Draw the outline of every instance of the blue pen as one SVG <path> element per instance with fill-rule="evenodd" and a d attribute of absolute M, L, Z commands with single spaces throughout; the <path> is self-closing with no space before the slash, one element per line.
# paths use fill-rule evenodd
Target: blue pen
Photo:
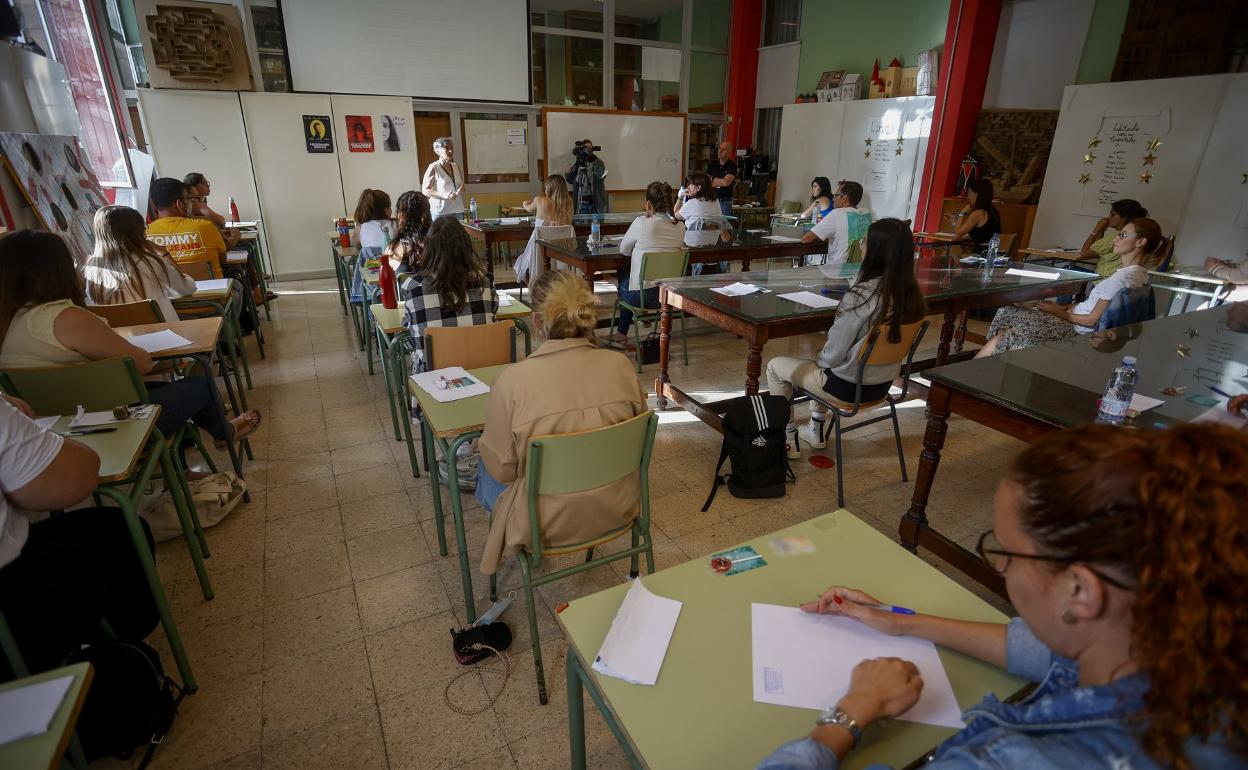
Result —
<path fill-rule="evenodd" d="M 916 614 L 914 610 L 894 605 L 888 605 L 866 602 L 854 602 L 855 604 L 897 614 L 912 615 Z M 844 601 L 841 596 L 836 595 L 832 598 L 838 604 Z"/>
<path fill-rule="evenodd" d="M 1208 386 L 1210 390 L 1216 394 L 1228 399 L 1234 398 L 1230 394 L 1216 387 L 1212 386 Z"/>

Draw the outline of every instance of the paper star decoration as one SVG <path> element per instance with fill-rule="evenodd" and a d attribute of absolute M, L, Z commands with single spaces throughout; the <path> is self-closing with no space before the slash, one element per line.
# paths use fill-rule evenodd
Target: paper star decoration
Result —
<path fill-rule="evenodd" d="M 1083 164 L 1092 164 L 1097 156 L 1091 153 L 1086 153 L 1083 157 Z"/>
<path fill-rule="evenodd" d="M 1151 151 L 1143 157 L 1143 165 L 1154 165 L 1154 161 L 1158 158 Z"/>
<path fill-rule="evenodd" d="M 1098 137 L 1093 137 L 1088 143 L 1088 148 L 1094 148 L 1098 146 L 1102 141 Z"/>
<path fill-rule="evenodd" d="M 869 151 L 864 151 L 864 159 L 869 158 L 870 156 L 870 151 L 868 150 Z"/>
<path fill-rule="evenodd" d="M 1078 180 L 1080 184 L 1087 184 L 1090 180 L 1090 174 L 1086 173 L 1082 173 L 1080 176 L 1079 180 Z"/>
<path fill-rule="evenodd" d="M 903 152 L 903 148 L 900 146 L 898 146 L 895 151 L 895 154 L 900 156 Z"/>
<path fill-rule="evenodd" d="M 1145 184 L 1149 184 L 1153 173 L 1146 171 L 1139 174 L 1139 181 Z"/>
<path fill-rule="evenodd" d="M 1241 185 L 1248 185 L 1248 173 L 1243 173 L 1242 176 Z"/>
<path fill-rule="evenodd" d="M 1148 150 L 1153 151 L 1157 150 L 1159 146 L 1163 143 L 1161 139 L 1155 138 L 1150 140 L 1147 146 Z"/>
<path fill-rule="evenodd" d="M 867 146 L 871 146 L 872 144 L 872 139 L 868 137 L 864 139 L 865 145 Z"/>

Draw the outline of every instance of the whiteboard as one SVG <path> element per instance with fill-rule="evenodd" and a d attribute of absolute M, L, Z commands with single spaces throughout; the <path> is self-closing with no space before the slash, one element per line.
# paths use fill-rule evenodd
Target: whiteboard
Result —
<path fill-rule="evenodd" d="M 526 120 L 474 120 L 464 119 L 463 125 L 467 173 L 471 175 L 496 174 L 528 174 L 528 125 Z"/>
<path fill-rule="evenodd" d="M 675 189 L 682 183 L 685 174 L 686 140 L 686 115 L 676 113 L 661 113 L 653 114 L 617 111 L 543 108 L 543 157 L 547 159 L 547 174 L 565 173 L 572 167 L 574 158 L 572 150 L 577 141 L 588 138 L 604 149 L 598 153 L 609 171 L 604 184 L 609 192 L 644 190 L 652 181 L 665 181 Z"/>
<path fill-rule="evenodd" d="M 842 177 L 839 169 L 841 140 L 846 107 L 851 102 L 827 102 L 822 103 L 787 104 L 783 108 L 782 114 L 776 201 L 778 207 L 783 201 L 801 201 L 804 209 L 809 202 L 811 180 L 818 176 L 825 176 L 834 184 Z"/>
<path fill-rule="evenodd" d="M 337 156 L 341 171 L 342 202 L 349 216 L 353 213 L 361 191 L 366 188 L 381 189 L 389 194 L 393 202 L 405 191 L 419 188 L 421 171 L 418 167 L 411 99 L 394 97 L 372 97 L 333 95 L 330 99 Z M 371 117 L 374 137 L 374 150 L 370 152 L 350 152 L 347 146 L 348 136 L 346 116 L 362 115 Z M 383 116 L 393 116 L 400 150 L 387 152 L 383 143 Z"/>

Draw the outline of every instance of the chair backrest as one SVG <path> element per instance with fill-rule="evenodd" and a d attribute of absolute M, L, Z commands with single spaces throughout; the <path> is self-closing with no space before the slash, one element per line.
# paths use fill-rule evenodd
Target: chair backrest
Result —
<path fill-rule="evenodd" d="M 863 239 L 857 239 L 850 243 L 847 252 L 846 263 L 858 263 L 863 261 Z"/>
<path fill-rule="evenodd" d="M 124 356 L 59 367 L 0 370 L 0 389 L 27 402 L 38 415 L 74 414 L 80 404 L 86 411 L 105 411 L 116 407 L 147 401 L 147 392 L 132 358 Z"/>
<path fill-rule="evenodd" d="M 1156 315 L 1154 294 L 1150 286 L 1124 288 L 1114 296 L 1094 327 L 1094 331 L 1102 331 L 1107 329 L 1116 328 L 1154 319 Z"/>
<path fill-rule="evenodd" d="M 540 276 L 544 270 L 544 264 L 537 256 L 537 240 L 551 241 L 561 239 L 571 239 L 574 243 L 576 236 L 575 228 L 571 225 L 542 225 L 534 228 L 526 247 L 516 261 L 514 268 L 518 280 L 524 281 L 531 286 Z"/>
<path fill-rule="evenodd" d="M 678 250 L 680 251 L 660 251 L 648 252 L 642 255 L 642 263 L 639 275 L 643 285 L 653 281 L 669 278 L 680 277 L 685 274 L 688 261 L 688 251 Z"/>
<path fill-rule="evenodd" d="M 700 216 L 686 222 L 687 231 L 719 231 L 724 224 L 722 217 L 702 217 Z"/>
<path fill-rule="evenodd" d="M 1173 235 L 1163 239 L 1161 243 L 1145 261 L 1145 267 L 1154 270 L 1161 272 L 1169 272 L 1171 267 L 1175 250 L 1175 237 Z"/>
<path fill-rule="evenodd" d="M 1015 233 L 1000 233 L 1000 253 L 1004 255 L 1013 256 L 1013 249 L 1017 236 Z"/>
<path fill-rule="evenodd" d="M 436 369 L 457 366 L 469 369 L 515 362 L 515 325 L 509 321 L 499 321 L 487 324 L 457 327 L 428 327 L 423 330 L 425 361 L 429 369 Z"/>
<path fill-rule="evenodd" d="M 146 299 L 129 303 L 106 305 L 94 305 L 89 308 L 92 313 L 106 320 L 110 327 L 120 327 L 164 322 L 165 320 L 155 300 Z"/>
<path fill-rule="evenodd" d="M 196 280 L 211 280 L 216 278 L 216 267 L 212 262 L 204 261 L 187 263 L 179 263 L 178 268 L 185 274 Z"/>
<path fill-rule="evenodd" d="M 869 365 L 885 365 L 898 363 L 912 355 L 928 325 L 926 319 L 901 326 L 900 340 L 895 343 L 888 341 L 887 326 L 882 324 L 872 329 L 859 353 L 860 360 Z"/>
<path fill-rule="evenodd" d="M 793 214 L 800 213 L 805 208 L 800 201 L 783 200 L 781 206 L 781 213 L 786 214 Z"/>

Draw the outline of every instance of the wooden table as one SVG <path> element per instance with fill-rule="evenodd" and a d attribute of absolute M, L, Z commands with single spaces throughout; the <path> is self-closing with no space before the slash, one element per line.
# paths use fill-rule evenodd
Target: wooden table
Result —
<path fill-rule="evenodd" d="M 847 291 L 860 266 L 856 264 L 842 264 L 668 280 L 660 283 L 660 368 L 655 387 L 660 411 L 671 400 L 719 430 L 719 410 L 724 402 L 700 402 L 671 383 L 669 371 L 669 349 L 672 309 L 679 310 L 746 339 L 748 347 L 745 372 L 745 391 L 751 395 L 758 392 L 762 366 L 762 349 L 768 340 L 810 333 L 825 332 L 834 320 L 836 308 L 815 309 L 778 296 L 804 290 L 838 297 Z M 1075 293 L 1089 278 L 1088 274 L 1057 269 L 1058 280 L 1009 275 L 999 267 L 986 282 L 979 268 L 941 267 L 943 261 L 920 260 L 915 271 L 931 312 L 944 314 L 935 364 L 943 364 L 962 351 L 954 339 L 957 318 L 968 310 L 999 307 L 1007 304 Z M 710 289 L 736 282 L 755 283 L 769 292 L 729 298 Z"/>
<path fill-rule="evenodd" d="M 41 734 L 0 745 L 0 766 L 11 770 L 42 768 L 53 770 L 61 766 L 75 732 L 75 727 L 95 673 L 88 662 L 81 662 L 0 684 L 0 693 L 14 690 L 71 675 L 73 680 L 47 731 Z M 75 740 L 72 753 L 80 755 L 72 760 L 75 766 L 86 770 L 85 758 Z"/>
<path fill-rule="evenodd" d="M 437 460 L 437 452 L 440 448 L 448 470 L 448 483 L 467 618 L 469 624 L 477 619 L 464 525 L 461 495 L 458 479 L 457 453 L 460 446 L 481 435 L 484 427 L 489 394 L 481 395 L 449 402 L 439 402 L 408 377 L 407 388 L 409 394 L 417 399 L 423 412 L 422 427 L 422 442 L 425 448 L 433 499 L 440 555 L 447 556 L 447 546 L 443 516 Z M 472 375 L 492 386 L 497 376 L 509 365 L 505 364 L 469 370 Z M 410 420 L 403 420 L 405 437 L 409 445 L 409 453 L 413 453 Z"/>
<path fill-rule="evenodd" d="M 1248 319 L 1236 320 L 1227 315 L 1234 305 L 1224 305 L 1214 309 L 1155 320 L 932 369 L 924 374 L 932 381 L 927 400 L 927 426 L 911 503 L 898 525 L 902 543 L 911 549 L 923 546 L 1004 597 L 1004 584 L 999 575 L 988 568 L 974 553 L 932 528 L 925 514 L 948 430 L 948 416 L 957 414 L 1029 443 L 1050 432 L 1095 421 L 1098 401 L 1110 374 L 1126 355 L 1136 355 L 1139 378 L 1136 393 L 1165 399 L 1165 403 L 1136 417 L 1131 423 L 1140 428 L 1162 427 L 1195 419 L 1208 408 L 1188 401 L 1187 396 L 1210 395 L 1209 384 L 1232 393 L 1243 391 L 1248 350 Z M 1168 398 L 1159 391 L 1163 386 L 1186 386 L 1185 394 Z M 1189 351 L 1188 357 L 1176 353 L 1180 345 Z"/>
<path fill-rule="evenodd" d="M 557 617 L 567 636 L 568 702 L 572 769 L 585 768 L 583 690 L 587 690 L 634 767 L 722 770 L 752 767 L 782 743 L 810 734 L 817 711 L 754 702 L 752 684 L 751 603 L 795 606 L 835 584 L 853 585 L 887 602 L 903 603 L 925 613 L 981 622 L 1006 622 L 1006 616 L 843 509 L 749 541 L 768 562 L 765 567 L 727 578 L 713 573 L 705 556 L 641 578 L 653 593 L 684 602 L 656 685 L 638 686 L 593 672 L 591 666 L 629 586 L 624 584 L 572 601 Z M 902 768 L 956 732 L 952 729 L 894 719 L 867 729 L 861 746 L 847 757 L 841 768 L 857 768 L 876 763 Z M 966 709 L 992 692 L 1003 699 L 1017 692 L 1025 683 L 994 667 L 954 651 L 938 648 L 959 705 Z M 817 550 L 812 554 L 777 557 L 766 543 L 777 535 L 808 537 Z"/>
<path fill-rule="evenodd" d="M 533 216 L 515 217 L 521 221 L 503 223 L 502 218 L 482 219 L 474 222 L 466 219 L 463 224 L 470 237 L 482 243 L 484 247 L 487 264 L 493 269 L 494 244 L 501 242 L 528 242 L 534 229 Z M 642 216 L 645 212 L 601 213 L 600 232 L 604 235 L 623 234 L 638 216 Z M 573 216 L 572 224 L 578 236 L 586 236 L 590 233 L 594 215 L 578 214 Z"/>

